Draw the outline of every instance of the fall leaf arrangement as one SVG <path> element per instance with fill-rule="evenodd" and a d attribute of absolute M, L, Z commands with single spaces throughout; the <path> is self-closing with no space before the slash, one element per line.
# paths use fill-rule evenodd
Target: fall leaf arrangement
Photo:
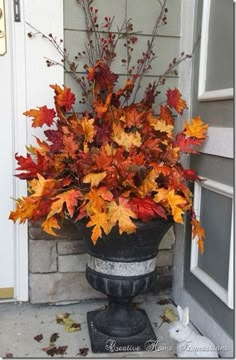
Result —
<path fill-rule="evenodd" d="M 55 108 L 44 106 L 28 110 L 24 114 L 32 119 L 32 127 L 42 127 L 46 140 L 36 139 L 38 145 L 27 147 L 27 157 L 16 154 L 18 178 L 28 181 L 28 196 L 16 200 L 16 209 L 10 213 L 10 219 L 21 222 L 42 220 L 42 228 L 49 234 L 56 235 L 64 220 L 68 218 L 75 222 L 85 220 L 87 227 L 92 227 L 92 240 L 95 245 L 103 233 L 107 234 L 117 225 L 120 234 L 136 232 L 136 220 L 148 222 L 156 218 L 167 220 L 171 217 L 175 223 L 183 223 L 183 215 L 188 212 L 191 220 L 193 235 L 197 240 L 201 253 L 203 249 L 204 231 L 194 212 L 192 205 L 192 194 L 188 186 L 189 181 L 201 181 L 193 169 L 184 169 L 180 162 L 182 153 L 197 154 L 196 147 L 200 146 L 206 138 L 207 127 L 198 116 L 189 122 L 185 121 L 183 130 L 175 135 L 174 130 L 175 116 L 182 116 L 187 108 L 186 102 L 177 88 L 167 90 L 165 103 L 157 104 L 158 96 L 168 74 L 172 73 L 180 63 L 191 56 L 183 53 L 171 62 L 164 73 L 146 87 L 139 101 L 136 100 L 141 87 L 143 76 L 150 70 L 155 57 L 154 44 L 160 28 L 167 23 L 167 15 L 166 0 L 158 2 L 160 6 L 160 13 L 154 25 L 152 36 L 137 63 L 132 63 L 132 53 L 138 40 L 138 33 L 134 32 L 131 20 L 126 20 L 116 32 L 111 31 L 114 20 L 106 16 L 99 25 L 98 9 L 93 6 L 93 0 L 77 0 L 85 15 L 88 41 L 83 52 L 77 54 L 72 62 L 67 51 L 51 33 L 47 36 L 37 31 L 55 47 L 62 56 L 62 63 L 47 59 L 47 66 L 60 65 L 69 70 L 82 90 L 81 106 L 86 106 L 86 111 L 77 114 L 73 109 L 76 98 L 69 87 L 56 85 L 50 85 L 54 93 Z M 126 58 L 120 59 L 127 72 L 126 83 L 122 86 L 118 86 L 118 75 L 112 71 L 112 66 L 117 56 L 117 45 L 121 41 L 126 50 Z M 85 75 L 79 76 L 77 72 L 78 63 L 88 61 L 84 67 Z M 28 33 L 32 38 L 35 33 Z"/>

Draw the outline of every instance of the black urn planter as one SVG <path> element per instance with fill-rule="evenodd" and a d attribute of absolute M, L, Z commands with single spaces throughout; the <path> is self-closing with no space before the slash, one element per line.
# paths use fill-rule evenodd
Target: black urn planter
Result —
<path fill-rule="evenodd" d="M 94 353 L 104 352 L 141 351 L 145 350 L 145 343 L 150 340 L 156 340 L 156 337 L 145 311 L 141 309 L 135 309 L 132 303 L 132 299 L 137 295 L 148 291 L 151 287 L 155 278 L 156 262 L 156 258 L 161 240 L 167 231 L 173 224 L 172 220 L 166 221 L 161 219 L 157 219 L 146 223 L 136 221 L 137 231 L 131 234 L 124 233 L 119 235 L 117 227 L 113 228 L 109 235 L 105 235 L 97 240 L 97 244 L 94 246 L 91 240 L 91 228 L 88 228 L 80 222 L 76 224 L 82 232 L 85 240 L 88 254 L 88 261 L 86 269 L 86 276 L 87 280 L 92 287 L 108 296 L 108 305 L 106 309 L 92 311 L 87 314 L 87 318 L 92 350 Z"/>

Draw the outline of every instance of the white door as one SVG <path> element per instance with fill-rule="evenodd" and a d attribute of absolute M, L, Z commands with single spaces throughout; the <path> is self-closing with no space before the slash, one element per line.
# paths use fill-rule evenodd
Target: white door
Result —
<path fill-rule="evenodd" d="M 17 197 L 19 190 L 25 193 L 25 185 L 17 182 L 13 175 L 15 166 L 14 155 L 15 151 L 21 147 L 19 140 L 25 141 L 26 128 L 24 122 L 19 122 L 19 127 L 16 119 L 22 120 L 21 111 L 25 104 L 24 77 L 24 64 L 22 68 L 22 57 L 19 52 L 24 53 L 24 41 L 22 37 L 22 22 L 15 22 L 14 15 L 13 1 L 0 0 L 0 77 L 1 81 L 0 112 L 1 123 L 0 140 L 1 167 L 0 186 L 0 202 L 1 206 L 0 227 L 0 300 L 7 299 L 12 299 L 27 300 L 27 246 L 26 227 L 24 226 L 19 229 L 12 221 L 8 220 L 9 215 L 14 206 L 13 197 Z"/>
<path fill-rule="evenodd" d="M 26 35 L 32 30 L 27 24 L 28 22 L 46 34 L 51 32 L 60 39 L 63 39 L 63 0 L 33 0 L 22 0 L 18 1 L 12 0 L 0 0 L 0 77 L 1 81 L 0 112 L 1 125 L 0 138 L 1 169 L 0 184 L 0 285 L 0 301 L 28 301 L 28 239 L 27 224 L 14 223 L 8 219 L 10 213 L 15 207 L 14 200 L 27 194 L 27 186 L 26 181 L 22 181 L 14 177 L 16 165 L 15 156 L 16 152 L 24 156 L 26 151 L 25 146 L 33 142 L 31 130 L 29 121 L 21 114 L 28 109 L 46 104 L 53 105 L 53 97 L 49 84 L 62 84 L 64 75 L 63 67 L 47 68 L 44 57 L 58 59 L 58 53 L 47 41 L 39 36 L 31 39 Z"/>

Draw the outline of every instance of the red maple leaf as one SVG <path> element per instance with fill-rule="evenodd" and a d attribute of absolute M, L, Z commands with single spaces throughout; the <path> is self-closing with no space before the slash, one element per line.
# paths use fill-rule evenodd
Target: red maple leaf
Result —
<path fill-rule="evenodd" d="M 176 134 L 176 139 L 174 143 L 175 148 L 176 147 L 179 147 L 182 152 L 195 154 L 199 153 L 192 147 L 199 146 L 203 143 L 204 139 L 199 139 L 192 137 L 188 137 L 187 139 L 184 133 L 183 135 L 183 132 Z"/>
<path fill-rule="evenodd" d="M 55 98 L 54 96 L 55 102 L 55 103 L 59 105 L 60 107 L 64 107 L 66 111 L 72 110 L 71 109 L 73 103 L 74 105 L 75 100 L 75 96 L 71 91 L 71 89 L 66 87 L 67 86 L 63 86 L 63 88 L 57 85 L 50 85 L 51 88 L 54 89 L 55 93 Z"/>
<path fill-rule="evenodd" d="M 159 114 L 160 119 L 165 120 L 166 124 L 171 125 L 175 124 L 174 123 L 174 120 L 172 116 L 172 114 L 169 108 L 166 106 L 161 105 L 160 108 L 160 116 Z"/>
<path fill-rule="evenodd" d="M 178 113 L 182 115 L 183 114 L 183 110 L 187 108 L 187 106 L 186 101 L 181 98 L 181 94 L 182 95 L 178 89 L 176 88 L 172 90 L 170 89 L 169 88 L 166 94 L 167 96 L 167 105 L 172 108 L 174 108 L 177 112 Z"/>
<path fill-rule="evenodd" d="M 25 171 L 21 173 L 16 175 L 18 178 L 22 179 L 26 179 L 28 180 L 33 178 L 37 176 L 38 173 L 42 173 L 42 169 L 44 168 L 45 164 L 45 157 L 37 153 L 37 162 L 33 161 L 32 157 L 31 157 L 28 153 L 26 157 L 16 155 L 18 154 L 16 153 L 15 157 L 19 166 L 15 170 L 21 171 Z"/>
<path fill-rule="evenodd" d="M 54 153 L 55 152 L 60 152 L 62 148 L 63 144 L 61 140 L 62 138 L 62 132 L 58 130 L 45 130 L 44 133 L 49 141 L 53 144 L 51 145 L 50 146 L 50 151 Z"/>
<path fill-rule="evenodd" d="M 144 199 L 137 198 L 133 198 L 129 203 L 131 208 L 137 215 L 142 221 L 147 222 L 154 218 L 158 215 L 163 218 L 167 219 L 165 211 L 162 206 L 158 205 L 150 198 L 142 198 Z"/>
<path fill-rule="evenodd" d="M 32 127 L 41 127 L 45 124 L 49 126 L 51 126 L 54 118 L 56 114 L 54 110 L 55 109 L 48 109 L 47 106 L 41 106 L 43 107 L 39 107 L 39 109 L 31 109 L 23 113 L 25 115 L 33 118 L 32 123 Z"/>

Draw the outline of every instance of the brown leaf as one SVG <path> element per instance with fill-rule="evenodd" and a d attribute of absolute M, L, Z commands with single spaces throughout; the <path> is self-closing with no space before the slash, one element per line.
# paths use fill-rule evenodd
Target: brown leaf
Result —
<path fill-rule="evenodd" d="M 89 348 L 83 347 L 85 348 L 80 348 L 79 351 L 79 355 L 84 356 L 84 357 L 87 356 Z"/>
<path fill-rule="evenodd" d="M 55 355 L 64 355 L 68 347 L 69 346 L 61 346 L 57 347 L 53 345 L 46 347 L 42 349 L 44 351 L 49 355 L 53 357 Z"/>
<path fill-rule="evenodd" d="M 169 299 L 160 299 L 158 302 L 159 305 L 166 305 L 170 303 Z"/>
<path fill-rule="evenodd" d="M 68 347 L 69 346 L 59 346 L 57 349 L 57 354 L 62 355 L 64 355 L 65 354 Z"/>
<path fill-rule="evenodd" d="M 6 353 L 5 357 L 8 358 L 13 358 L 13 354 L 11 353 Z"/>
<path fill-rule="evenodd" d="M 48 354 L 48 355 L 53 356 L 57 354 L 57 347 L 55 346 L 49 346 L 41 349 L 44 351 Z"/>
<path fill-rule="evenodd" d="M 73 323 L 71 326 L 72 328 L 77 329 L 77 328 L 80 329 L 81 328 L 81 324 L 79 323 Z"/>
<path fill-rule="evenodd" d="M 36 336 L 35 335 L 34 340 L 35 340 L 39 342 L 43 339 L 43 335 L 41 334 L 40 334 Z"/>
<path fill-rule="evenodd" d="M 55 333 L 51 335 L 50 339 L 50 343 L 52 343 L 57 342 L 55 341 L 59 338 L 59 334 L 57 333 Z"/>

